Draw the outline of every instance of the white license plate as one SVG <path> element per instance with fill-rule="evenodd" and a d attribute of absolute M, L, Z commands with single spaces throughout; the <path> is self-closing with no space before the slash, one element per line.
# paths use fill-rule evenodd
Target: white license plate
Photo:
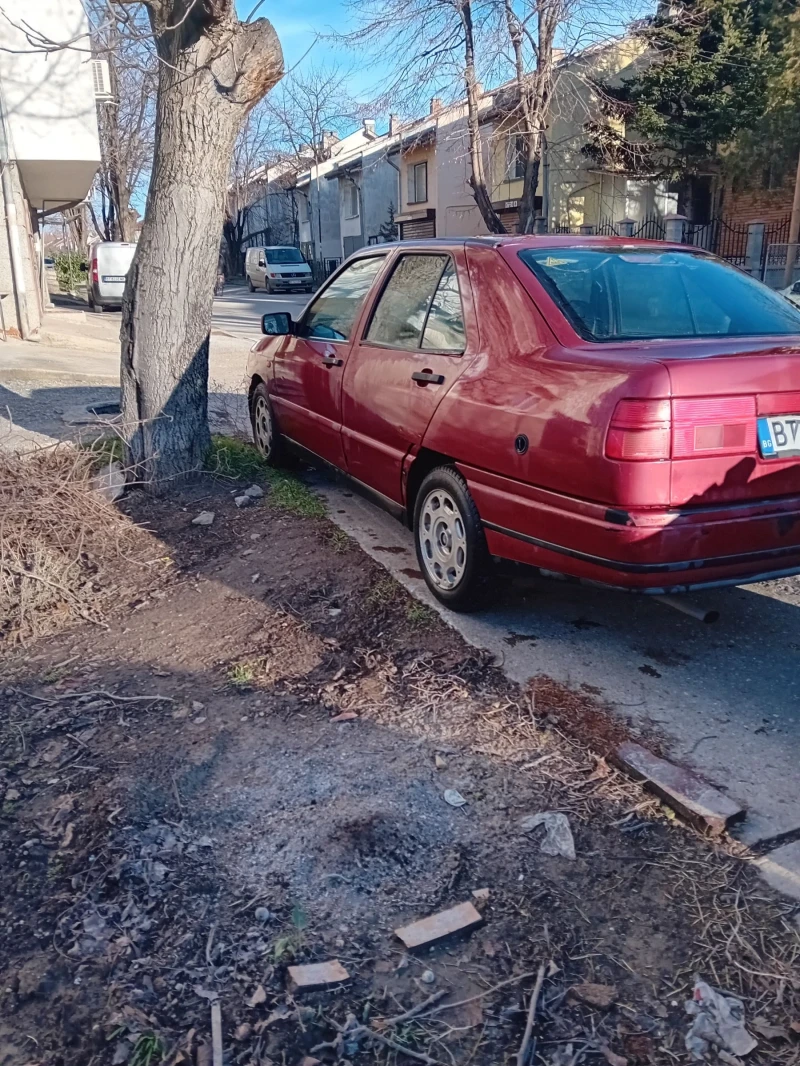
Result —
<path fill-rule="evenodd" d="M 125 283 L 126 277 L 124 276 L 102 276 L 102 283 Z"/>
<path fill-rule="evenodd" d="M 760 452 L 763 458 L 777 458 L 800 457 L 800 413 L 775 416 L 763 417 L 758 419 L 758 432 Z"/>

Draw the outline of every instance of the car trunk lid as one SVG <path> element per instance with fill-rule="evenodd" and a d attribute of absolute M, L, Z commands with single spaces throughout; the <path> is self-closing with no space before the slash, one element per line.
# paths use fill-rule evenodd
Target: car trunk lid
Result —
<path fill-rule="evenodd" d="M 710 354 L 707 345 L 692 344 L 664 360 L 670 376 L 672 396 L 672 447 L 671 504 L 682 506 L 698 506 L 753 501 L 800 494 L 800 456 L 772 457 L 761 453 L 769 449 L 760 443 L 765 423 L 758 421 L 768 416 L 798 416 L 798 451 L 800 447 L 800 337 L 788 339 L 741 341 L 725 345 L 722 352 L 718 343 Z"/>

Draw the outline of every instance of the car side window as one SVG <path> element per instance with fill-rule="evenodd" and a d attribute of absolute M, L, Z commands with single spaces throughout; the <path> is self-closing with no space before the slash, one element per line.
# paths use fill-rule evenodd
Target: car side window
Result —
<path fill-rule="evenodd" d="M 448 260 L 440 279 L 430 308 L 422 339 L 422 348 L 426 350 L 442 350 L 463 352 L 465 345 L 465 332 L 462 306 L 455 265 L 452 260 Z"/>
<path fill-rule="evenodd" d="M 442 286 L 443 276 L 453 267 L 450 258 L 445 255 L 408 254 L 400 257 L 376 305 L 365 339 L 374 343 L 407 350 L 418 350 L 422 345 L 423 336 L 427 334 L 427 324 L 434 304 L 438 297 L 437 317 L 446 316 L 448 303 L 452 313 L 452 290 Z M 431 347 L 446 347 L 441 341 L 442 329 L 431 329 Z M 456 283 L 455 295 L 460 305 Z"/>
<path fill-rule="evenodd" d="M 356 260 L 342 271 L 312 303 L 301 324 L 300 335 L 304 337 L 340 341 L 347 341 L 360 308 L 376 276 L 384 262 L 386 256 L 376 256 Z"/>

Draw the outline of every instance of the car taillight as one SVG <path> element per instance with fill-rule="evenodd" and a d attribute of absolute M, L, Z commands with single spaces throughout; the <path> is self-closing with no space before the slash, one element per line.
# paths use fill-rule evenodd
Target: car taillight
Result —
<path fill-rule="evenodd" d="M 611 421 L 606 442 L 606 454 L 609 458 L 629 461 L 666 460 L 670 458 L 670 443 L 671 409 L 669 400 L 623 400 L 618 403 Z"/>
<path fill-rule="evenodd" d="M 96 259 L 92 261 L 92 268 L 91 266 L 92 274 L 92 281 L 95 283 L 99 282 L 99 278 L 98 263 Z"/>
<path fill-rule="evenodd" d="M 734 396 L 728 397 L 677 399 L 672 400 L 673 415 L 672 452 L 673 459 L 681 459 L 755 453 L 757 444 L 756 400 L 754 396 Z"/>
<path fill-rule="evenodd" d="M 757 442 L 756 403 L 754 396 L 735 396 L 665 400 L 623 400 L 618 403 L 611 421 L 606 442 L 606 454 L 609 458 L 630 461 L 653 461 L 755 453 Z"/>

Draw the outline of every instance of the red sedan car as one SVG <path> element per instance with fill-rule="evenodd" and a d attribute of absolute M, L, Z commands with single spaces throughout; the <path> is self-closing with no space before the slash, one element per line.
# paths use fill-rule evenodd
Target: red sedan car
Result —
<path fill-rule="evenodd" d="M 702 250 L 656 242 L 554 236 L 421 241 L 365 248 L 345 262 L 295 322 L 286 314 L 266 315 L 249 363 L 250 404 L 255 442 L 264 457 L 275 462 L 286 447 L 337 469 L 413 528 L 420 567 L 433 594 L 452 608 L 468 608 L 493 556 L 595 584 L 657 594 L 762 580 L 800 572 L 800 311 L 777 293 Z"/>

